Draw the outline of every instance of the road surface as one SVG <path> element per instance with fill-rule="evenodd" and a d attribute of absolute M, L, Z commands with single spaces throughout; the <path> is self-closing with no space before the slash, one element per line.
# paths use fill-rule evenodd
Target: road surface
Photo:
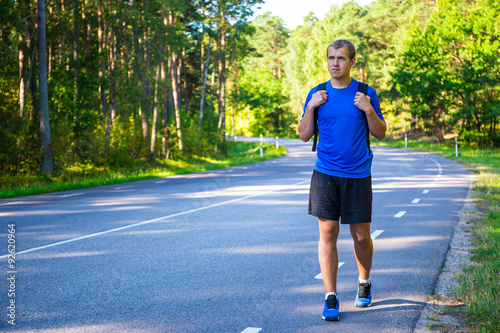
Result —
<path fill-rule="evenodd" d="M 458 163 L 428 154 L 400 149 L 374 147 L 373 180 L 374 195 L 372 232 L 375 250 L 372 275 L 373 303 L 371 308 L 359 309 L 354 306 L 358 275 L 348 227 L 341 227 L 338 244 L 340 266 L 338 278 L 341 318 L 340 322 L 326 322 L 321 319 L 324 293 L 317 257 L 318 228 L 316 218 L 307 215 L 309 182 L 315 159 L 309 145 L 296 140 L 279 140 L 290 150 L 288 155 L 274 160 L 193 174 L 78 190 L 0 200 L 1 235 L 0 242 L 0 331 L 12 332 L 260 332 L 412 332 L 428 294 L 432 292 L 470 184 L 469 173 Z M 16 262 L 9 268 L 8 257 L 9 233 L 15 235 Z"/>

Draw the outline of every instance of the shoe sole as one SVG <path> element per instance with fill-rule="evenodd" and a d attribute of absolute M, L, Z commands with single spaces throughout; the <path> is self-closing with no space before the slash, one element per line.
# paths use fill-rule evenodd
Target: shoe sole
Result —
<path fill-rule="evenodd" d="M 355 306 L 359 308 L 362 308 L 369 307 L 373 304 L 372 303 L 368 304 L 369 305 L 357 304 L 355 302 Z"/>
<path fill-rule="evenodd" d="M 339 318 L 341 317 L 322 317 L 323 320 L 328 321 L 339 321 Z"/>

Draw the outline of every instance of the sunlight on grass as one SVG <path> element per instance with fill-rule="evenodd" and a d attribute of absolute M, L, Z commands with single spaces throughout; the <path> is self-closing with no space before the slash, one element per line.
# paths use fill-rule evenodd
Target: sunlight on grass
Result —
<path fill-rule="evenodd" d="M 263 157 L 260 157 L 260 148 L 259 143 L 243 142 L 235 142 L 227 141 L 228 158 L 222 159 L 185 154 L 177 160 L 159 160 L 154 167 L 148 165 L 126 168 L 122 168 L 114 170 L 106 166 L 96 166 L 88 164 L 76 164 L 66 168 L 57 175 L 48 176 L 44 175 L 9 176 L 0 179 L 0 198 L 7 198 L 52 192 L 115 184 L 153 178 L 163 177 L 209 170 L 250 163 L 275 158 L 286 154 L 287 150 L 281 146 L 277 151 L 274 144 L 263 144 Z"/>

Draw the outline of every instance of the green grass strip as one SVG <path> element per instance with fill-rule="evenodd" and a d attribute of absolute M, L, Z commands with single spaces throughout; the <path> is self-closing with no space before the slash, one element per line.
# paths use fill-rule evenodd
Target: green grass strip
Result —
<path fill-rule="evenodd" d="M 263 157 L 260 157 L 260 143 L 227 141 L 227 147 L 228 159 L 221 159 L 185 154 L 176 160 L 159 160 L 155 166 L 140 166 L 116 169 L 111 169 L 107 167 L 97 167 L 92 165 L 80 164 L 68 167 L 57 175 L 46 176 L 42 175 L 7 176 L 0 177 L 0 198 L 7 198 L 85 188 L 123 183 L 141 180 L 210 170 L 251 163 L 276 158 L 286 154 L 287 150 L 281 145 L 277 151 L 274 144 L 263 144 Z"/>

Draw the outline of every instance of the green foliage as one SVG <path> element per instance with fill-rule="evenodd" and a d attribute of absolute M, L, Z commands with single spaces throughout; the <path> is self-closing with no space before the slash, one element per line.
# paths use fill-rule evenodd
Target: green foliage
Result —
<path fill-rule="evenodd" d="M 280 18 L 272 16 L 269 12 L 256 18 L 252 25 L 254 32 L 249 43 L 250 51 L 243 64 L 235 87 L 232 92 L 232 105 L 236 110 L 236 117 L 241 121 L 232 128 L 235 134 L 247 134 L 256 136 L 269 132 L 274 136 L 289 136 L 293 118 L 285 107 L 288 101 L 283 83 L 284 72 L 283 67 L 283 56 L 289 32 Z"/>
<path fill-rule="evenodd" d="M 265 134 L 294 137 L 308 91 L 330 77 L 326 67 L 326 48 L 335 39 L 348 38 L 357 46 L 357 62 L 352 74 L 354 78 L 366 82 L 375 88 L 391 133 L 421 131 L 442 140 L 446 133 L 458 133 L 461 145 L 476 148 L 500 146 L 500 37 L 500 3 L 493 0 L 468 1 L 464 0 L 421 1 L 413 0 L 378 0 L 363 8 L 353 1 L 331 8 L 321 21 L 310 13 L 294 31 L 288 31 L 280 18 L 267 13 L 248 24 L 252 6 L 261 1 L 212 1 L 156 0 L 145 2 L 100 2 L 55 0 L 48 3 L 47 36 L 49 59 L 49 106 L 55 166 L 61 171 L 77 163 L 121 167 L 151 158 L 151 148 L 160 159 L 180 158 L 181 134 L 185 152 L 206 155 L 224 151 L 224 133 L 251 135 Z M 0 174 L 35 174 L 39 172 L 40 156 L 40 137 L 37 83 L 36 2 L 4 0 L 0 4 L 0 53 L 3 61 L 0 72 Z M 210 51 L 203 118 L 199 119 L 203 75 L 201 71 L 206 62 L 210 38 Z M 153 112 L 156 108 L 158 116 L 157 139 L 152 146 Z M 25 84 L 25 97 L 20 96 L 21 83 Z"/>
<path fill-rule="evenodd" d="M 494 28 L 497 23 L 500 12 L 498 1 L 483 1 L 471 2 L 459 0 L 446 0 L 439 2 L 435 10 L 426 21 L 422 22 L 419 17 L 414 17 L 411 27 L 401 49 L 401 60 L 394 74 L 398 89 L 409 101 L 412 112 L 422 120 L 426 129 L 430 129 L 441 140 L 446 132 L 458 130 L 461 138 L 470 144 L 482 146 L 494 146 L 497 141 L 497 119 L 500 114 L 497 101 L 499 92 L 497 88 L 500 78 L 498 55 L 500 49 L 499 30 Z"/>

